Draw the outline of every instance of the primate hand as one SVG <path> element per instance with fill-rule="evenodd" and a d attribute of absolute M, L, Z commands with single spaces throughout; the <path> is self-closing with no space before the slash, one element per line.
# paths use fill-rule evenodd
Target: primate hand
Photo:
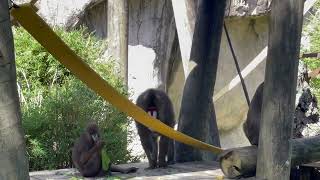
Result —
<path fill-rule="evenodd" d="M 101 140 L 98 140 L 96 144 L 96 145 L 99 149 L 103 148 L 103 147 L 105 144 L 105 142 Z"/>

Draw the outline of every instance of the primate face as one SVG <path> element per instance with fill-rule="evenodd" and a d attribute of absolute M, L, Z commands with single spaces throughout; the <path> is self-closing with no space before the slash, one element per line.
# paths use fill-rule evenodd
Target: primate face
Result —
<path fill-rule="evenodd" d="M 99 138 L 99 136 L 96 132 L 95 134 L 91 134 L 91 136 L 94 142 L 97 142 Z"/>
<path fill-rule="evenodd" d="M 92 123 L 87 126 L 87 131 L 91 137 L 94 142 L 97 142 L 98 141 L 100 137 L 99 135 L 98 126 L 96 124 Z"/>
<path fill-rule="evenodd" d="M 151 116 L 157 119 L 158 117 L 158 115 L 157 108 L 152 106 L 147 109 L 147 113 Z"/>

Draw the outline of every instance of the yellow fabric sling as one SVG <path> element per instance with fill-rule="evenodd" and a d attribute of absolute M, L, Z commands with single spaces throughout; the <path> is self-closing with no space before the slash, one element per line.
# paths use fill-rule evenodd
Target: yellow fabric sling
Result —
<path fill-rule="evenodd" d="M 65 44 L 43 20 L 41 17 L 36 14 L 32 5 L 28 4 L 23 4 L 11 9 L 11 14 L 34 38 L 50 53 L 75 75 L 77 77 L 82 81 L 90 88 L 117 108 L 140 123 L 163 135 L 180 142 L 194 147 L 200 149 L 210 151 L 217 154 L 223 151 L 221 148 L 213 146 L 195 139 L 180 132 L 176 131 L 163 123 L 148 115 L 147 113 L 120 94 L 102 78 L 93 70 L 77 55 Z"/>

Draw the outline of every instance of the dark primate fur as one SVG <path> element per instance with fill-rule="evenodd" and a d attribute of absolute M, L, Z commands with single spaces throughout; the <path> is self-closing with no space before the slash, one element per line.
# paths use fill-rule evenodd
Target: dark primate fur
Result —
<path fill-rule="evenodd" d="M 137 130 L 138 128 L 138 133 L 140 137 L 141 143 L 146 154 L 149 162 L 149 168 L 165 167 L 169 164 L 174 164 L 174 141 L 166 137 L 160 135 L 152 131 L 148 128 L 136 122 Z M 155 107 L 157 112 L 157 119 L 169 126 L 173 128 L 175 124 L 173 106 L 171 101 L 165 92 L 155 89 L 148 89 L 139 96 L 136 104 L 145 111 L 147 112 L 149 107 Z M 158 146 L 157 139 L 160 138 Z"/>
<path fill-rule="evenodd" d="M 136 172 L 137 168 L 133 167 L 129 168 L 124 168 L 114 165 L 110 165 L 109 173 L 102 170 L 101 155 L 101 150 L 105 143 L 100 139 L 100 135 L 98 127 L 95 123 L 91 123 L 87 126 L 86 130 L 75 143 L 72 152 L 72 159 L 74 166 L 78 169 L 82 176 L 86 177 L 90 177 L 110 175 L 112 170 L 114 172 L 129 173 Z M 96 141 L 93 140 L 92 135 L 97 137 Z"/>
<path fill-rule="evenodd" d="M 261 83 L 258 87 L 256 91 L 250 104 L 247 116 L 247 119 L 243 126 L 243 131 L 244 129 L 245 134 L 252 145 L 258 145 L 259 138 L 259 134 L 261 117 L 261 111 L 262 105 L 263 87 L 264 83 Z"/>
<path fill-rule="evenodd" d="M 263 96 L 263 91 L 264 83 L 261 83 L 258 87 L 251 101 L 248 112 L 246 121 L 243 125 L 243 129 L 246 136 L 252 145 L 254 145 L 258 146 L 259 140 L 260 123 L 261 119 L 262 102 Z M 291 169 L 290 180 L 297 179 L 297 177 L 300 177 L 301 170 L 300 170 L 296 167 L 292 167 Z"/>

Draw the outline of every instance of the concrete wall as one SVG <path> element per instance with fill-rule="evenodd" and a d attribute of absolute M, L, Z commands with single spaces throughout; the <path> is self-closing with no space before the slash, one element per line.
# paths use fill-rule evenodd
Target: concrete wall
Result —
<path fill-rule="evenodd" d="M 173 43 L 176 36 L 174 18 L 170 0 L 162 0 L 164 1 L 152 0 L 147 1 L 139 0 L 129 0 L 129 46 L 128 69 L 128 86 L 132 93 L 132 100 L 135 101 L 140 94 L 145 90 L 149 88 L 160 88 L 164 90 L 167 88 L 167 82 L 168 69 Z M 136 135 L 132 144 L 128 145 L 131 150 L 132 148 L 134 154 L 139 155 L 144 154 L 137 135 Z M 131 125 L 132 130 L 135 131 L 135 126 L 133 122 Z"/>
<path fill-rule="evenodd" d="M 239 62 L 239 65 L 242 70 L 264 49 L 267 44 L 268 36 L 268 20 L 266 16 L 260 16 L 262 17 L 248 18 L 227 18 L 226 23 L 235 52 Z M 219 132 L 220 132 L 221 144 L 224 147 L 232 147 L 248 145 L 248 142 L 242 131 L 242 124 L 246 116 L 248 108 L 242 88 L 240 83 L 223 96 L 215 102 L 215 107 Z M 237 73 L 230 49 L 226 39 L 225 33 L 223 32 L 222 36 L 219 62 L 216 83 L 214 91 L 215 95 L 225 87 L 228 87 L 229 83 L 236 77 Z M 180 106 L 183 89 L 184 79 L 182 63 L 178 59 L 174 65 L 173 72 L 171 76 L 169 88 L 169 95 L 173 101 L 177 116 L 179 113 Z M 249 95 L 251 100 L 257 86 L 264 80 L 264 71 L 265 61 L 264 61 L 256 67 L 245 79 Z"/>

